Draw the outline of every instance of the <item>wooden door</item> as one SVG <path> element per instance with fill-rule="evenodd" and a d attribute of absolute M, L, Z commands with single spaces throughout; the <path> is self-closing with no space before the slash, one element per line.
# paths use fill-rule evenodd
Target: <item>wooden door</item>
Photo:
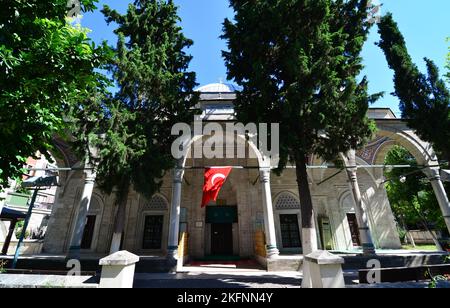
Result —
<path fill-rule="evenodd" d="M 232 224 L 211 224 L 211 251 L 212 255 L 229 256 L 233 255 L 233 243 Z"/>

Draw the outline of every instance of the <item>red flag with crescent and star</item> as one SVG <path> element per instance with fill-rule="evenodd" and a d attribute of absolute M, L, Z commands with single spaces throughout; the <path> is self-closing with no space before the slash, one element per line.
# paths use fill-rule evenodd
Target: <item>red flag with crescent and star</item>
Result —
<path fill-rule="evenodd" d="M 201 207 L 203 208 L 212 200 L 216 201 L 219 193 L 221 189 L 226 181 L 233 167 L 221 167 L 219 168 L 209 168 L 205 169 L 203 192 L 202 204 Z"/>

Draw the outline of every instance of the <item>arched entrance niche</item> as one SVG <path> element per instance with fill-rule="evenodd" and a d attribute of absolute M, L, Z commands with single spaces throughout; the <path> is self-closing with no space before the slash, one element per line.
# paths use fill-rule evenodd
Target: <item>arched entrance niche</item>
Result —
<path fill-rule="evenodd" d="M 430 143 L 422 141 L 415 133 L 412 129 L 408 128 L 406 122 L 399 120 L 377 120 L 378 134 L 381 136 L 389 138 L 385 142 L 381 144 L 376 153 L 373 160 L 374 164 L 384 164 L 384 162 L 386 155 L 393 146 L 397 144 L 407 149 L 416 160 L 419 166 L 423 167 L 422 171 L 426 174 L 431 183 L 445 220 L 446 222 L 447 228 L 450 232 L 450 203 L 442 182 L 440 176 L 440 170 L 439 161 Z"/>
<path fill-rule="evenodd" d="M 246 158 L 226 158 L 226 150 L 222 150 L 223 158 L 195 158 L 192 154 L 206 142 L 211 141 L 212 136 L 195 136 L 185 143 L 186 156 L 179 160 L 178 168 L 174 172 L 173 190 L 171 212 L 171 228 L 169 234 L 169 251 L 174 252 L 178 241 L 176 229 L 179 225 L 179 218 L 176 213 L 183 207 L 188 207 L 188 214 L 192 222 L 189 228 L 189 250 L 193 257 L 202 257 L 209 254 L 214 254 L 212 242 L 208 237 L 223 232 L 228 234 L 227 238 L 232 238 L 232 245 L 228 244 L 227 254 L 231 253 L 243 257 L 253 257 L 255 248 L 254 239 L 256 229 L 263 227 L 267 236 L 267 243 L 269 254 L 275 251 L 277 255 L 275 227 L 270 186 L 270 158 L 264 158 L 254 143 L 248 140 L 245 135 L 227 133 L 224 129 L 224 144 L 232 147 L 236 150 L 244 148 L 246 153 Z M 233 169 L 224 187 L 217 204 L 212 204 L 210 209 L 200 209 L 202 196 L 203 178 L 204 167 L 213 167 L 215 166 L 231 166 Z M 224 213 L 229 210 L 228 216 L 236 216 L 236 220 L 225 222 L 229 225 L 224 232 L 218 222 L 216 226 L 210 219 L 218 209 L 213 207 L 223 207 Z"/>

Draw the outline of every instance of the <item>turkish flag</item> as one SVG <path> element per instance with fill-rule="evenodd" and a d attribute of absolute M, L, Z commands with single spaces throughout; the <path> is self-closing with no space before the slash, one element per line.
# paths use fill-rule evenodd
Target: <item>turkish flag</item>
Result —
<path fill-rule="evenodd" d="M 203 208 L 212 200 L 216 201 L 219 193 L 221 189 L 226 181 L 232 169 L 231 167 L 226 167 L 222 168 L 209 168 L 205 169 L 203 192 L 202 204 L 201 207 Z"/>

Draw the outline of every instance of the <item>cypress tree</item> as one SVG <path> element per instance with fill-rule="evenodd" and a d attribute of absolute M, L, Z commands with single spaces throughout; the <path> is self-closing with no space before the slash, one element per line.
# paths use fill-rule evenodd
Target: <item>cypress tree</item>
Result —
<path fill-rule="evenodd" d="M 194 43 L 184 36 L 178 23 L 177 8 L 172 1 L 158 0 L 137 0 L 129 5 L 127 13 L 122 15 L 106 6 L 102 10 L 108 23 L 115 22 L 118 26 L 115 32 L 119 37 L 113 63 L 109 66 L 119 91 L 114 95 L 92 109 L 93 114 L 99 113 L 104 120 L 99 122 L 95 127 L 90 129 L 89 143 L 99 149 L 97 156 L 97 177 L 100 188 L 108 194 L 114 193 L 118 207 L 116 216 L 111 253 L 119 250 L 124 228 L 127 199 L 131 188 L 149 199 L 160 187 L 165 173 L 176 165 L 171 153 L 172 138 L 171 133 L 172 126 L 179 122 L 191 122 L 193 117 L 192 108 L 197 103 L 197 96 L 193 90 L 196 85 L 194 72 L 187 72 L 191 57 L 184 51 Z M 100 132 L 104 133 L 99 137 L 95 136 Z"/>
<path fill-rule="evenodd" d="M 393 94 L 399 98 L 403 118 L 407 120 L 408 124 L 411 128 L 415 129 L 420 138 L 432 144 L 436 152 L 442 155 L 443 158 L 450 162 L 450 93 L 446 86 L 445 82 L 439 75 L 439 69 L 432 60 L 425 58 L 427 70 L 427 74 L 422 73 L 413 62 L 406 46 L 405 40 L 391 14 L 382 17 L 379 27 L 379 32 L 381 39 L 378 45 L 384 52 L 389 66 L 394 72 L 395 91 Z"/>
<path fill-rule="evenodd" d="M 367 19 L 368 1 L 360 0 L 343 1 L 321 0 L 257 0 L 253 1 L 231 0 L 231 5 L 235 12 L 235 21 L 225 20 L 223 38 L 227 40 L 229 51 L 223 52 L 228 70 L 228 77 L 242 87 L 242 92 L 238 94 L 236 105 L 238 118 L 244 122 L 269 123 L 279 123 L 281 131 L 280 137 L 281 157 L 278 168 L 280 173 L 290 162 L 296 166 L 299 193 L 301 204 L 303 253 L 306 255 L 317 249 L 317 244 L 310 187 L 308 181 L 307 165 L 311 155 L 317 155 L 328 161 L 337 161 L 339 154 L 362 146 L 372 135 L 375 126 L 366 116 L 370 102 L 376 99 L 378 95 L 370 96 L 367 92 L 367 80 L 358 81 L 357 77 L 363 68 L 360 54 L 367 37 L 370 25 Z"/>

